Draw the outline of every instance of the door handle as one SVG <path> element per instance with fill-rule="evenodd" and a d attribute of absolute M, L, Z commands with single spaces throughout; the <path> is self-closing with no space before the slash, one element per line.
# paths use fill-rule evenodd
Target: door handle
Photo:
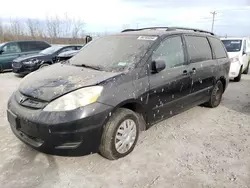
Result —
<path fill-rule="evenodd" d="M 188 75 L 188 71 L 186 70 L 184 70 L 183 73 L 183 75 Z"/>
<path fill-rule="evenodd" d="M 190 72 L 191 74 L 195 74 L 196 72 L 196 68 L 193 68 Z"/>

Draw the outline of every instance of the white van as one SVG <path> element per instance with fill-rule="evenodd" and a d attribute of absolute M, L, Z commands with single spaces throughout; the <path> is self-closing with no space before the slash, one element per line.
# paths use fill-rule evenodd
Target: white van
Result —
<path fill-rule="evenodd" d="M 241 80 L 241 74 L 247 74 L 249 70 L 250 56 L 250 39 L 246 37 L 242 38 L 221 38 L 221 39 L 225 46 L 227 50 L 231 63 L 229 75 L 230 78 L 233 79 L 238 82 Z"/>

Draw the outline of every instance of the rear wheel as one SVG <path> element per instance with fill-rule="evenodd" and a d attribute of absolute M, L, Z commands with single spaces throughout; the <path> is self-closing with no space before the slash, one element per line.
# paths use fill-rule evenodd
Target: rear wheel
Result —
<path fill-rule="evenodd" d="M 242 66 L 241 66 L 238 76 L 234 78 L 235 83 L 236 82 L 240 82 L 242 74 Z"/>
<path fill-rule="evenodd" d="M 246 74 L 248 74 L 249 70 L 249 66 L 250 62 L 249 61 L 246 69 L 243 73 Z"/>
<path fill-rule="evenodd" d="M 113 160 L 124 157 L 133 151 L 139 136 L 140 127 L 139 124 L 140 120 L 137 114 L 131 110 L 123 108 L 119 108 L 112 116 L 105 126 L 103 132 L 100 147 L 100 151 L 101 155 L 108 159 Z"/>
<path fill-rule="evenodd" d="M 212 91 L 209 101 L 206 104 L 205 102 L 205 106 L 207 106 L 211 108 L 215 108 L 215 107 L 219 106 L 219 105 L 221 101 L 224 89 L 223 83 L 219 80 L 215 85 Z"/>

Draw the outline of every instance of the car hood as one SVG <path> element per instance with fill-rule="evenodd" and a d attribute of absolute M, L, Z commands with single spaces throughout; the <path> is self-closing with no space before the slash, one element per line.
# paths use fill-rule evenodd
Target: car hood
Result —
<path fill-rule="evenodd" d="M 19 91 L 23 94 L 31 97 L 45 101 L 50 101 L 67 93 L 77 89 L 89 86 L 98 84 L 99 83 L 122 73 L 116 73 L 100 71 L 79 67 L 59 63 L 44 68 L 34 72 L 26 76 L 21 83 L 19 87 Z"/>
<path fill-rule="evenodd" d="M 40 53 L 37 54 L 25 55 L 17 58 L 13 61 L 18 62 L 20 62 L 25 61 L 36 58 L 39 59 L 49 57 L 49 55 L 39 54 Z"/>
<path fill-rule="evenodd" d="M 240 52 L 228 52 L 229 58 L 233 58 L 240 55 Z"/>

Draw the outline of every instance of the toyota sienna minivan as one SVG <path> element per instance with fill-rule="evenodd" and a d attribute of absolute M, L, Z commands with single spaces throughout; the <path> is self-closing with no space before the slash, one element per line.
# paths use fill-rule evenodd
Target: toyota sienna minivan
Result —
<path fill-rule="evenodd" d="M 12 131 L 20 140 L 34 148 L 47 153 L 57 154 L 63 151 L 71 152 L 80 151 L 83 155 L 98 151 L 103 156 L 111 160 L 117 159 L 125 156 L 132 152 L 138 139 L 140 132 L 147 129 L 154 124 L 190 108 L 201 104 L 213 108 L 219 106 L 223 94 L 228 85 L 230 61 L 225 48 L 220 39 L 210 32 L 195 29 L 170 27 L 155 28 L 128 29 L 118 34 L 102 37 L 86 45 L 76 55 L 66 62 L 53 65 L 37 71 L 25 77 L 18 88 L 9 99 L 7 112 Z"/>

